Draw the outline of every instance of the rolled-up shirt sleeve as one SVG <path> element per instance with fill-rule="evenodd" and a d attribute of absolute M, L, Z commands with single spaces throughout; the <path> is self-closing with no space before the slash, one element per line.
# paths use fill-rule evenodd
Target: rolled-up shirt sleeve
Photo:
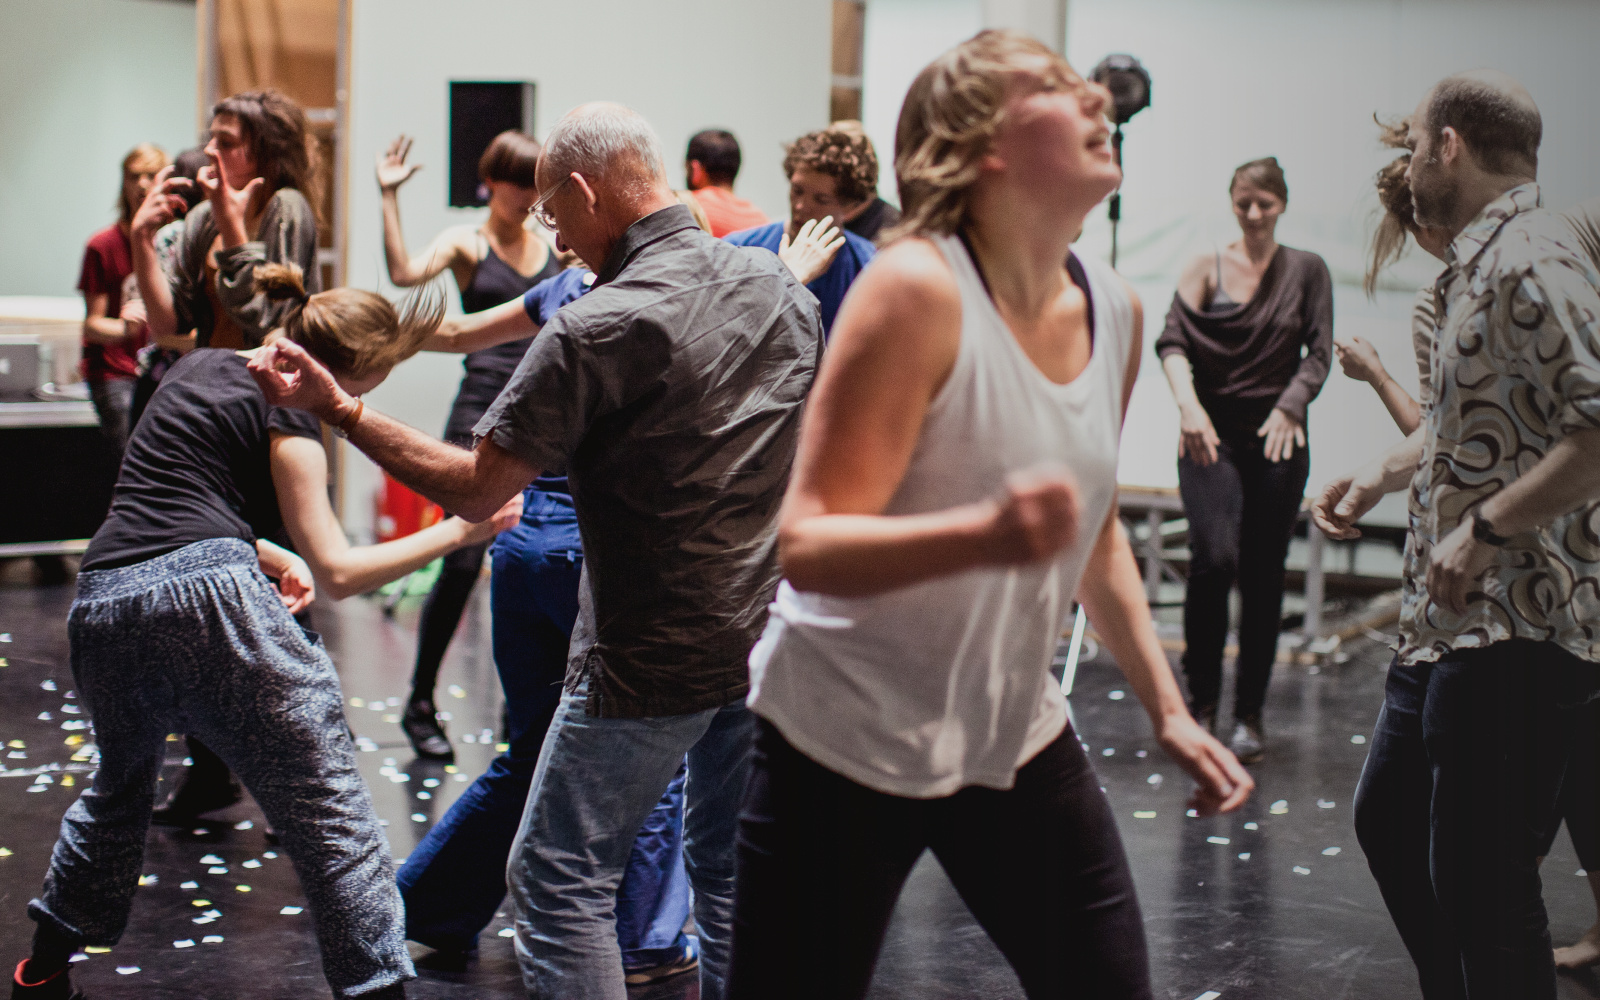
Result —
<path fill-rule="evenodd" d="M 1506 341 L 1503 346 L 1516 370 L 1548 396 L 1553 412 L 1551 426 L 1565 433 L 1600 428 L 1600 294 L 1576 261 L 1556 257 L 1510 280 L 1497 298 L 1496 307 L 1507 311 L 1502 321 L 1489 324 L 1491 330 L 1504 331 Z"/>
<path fill-rule="evenodd" d="M 1275 408 L 1282 410 L 1302 425 L 1306 424 L 1308 404 L 1320 393 L 1330 370 L 1333 321 L 1333 299 L 1331 275 L 1325 264 L 1318 259 L 1317 266 L 1309 270 L 1304 297 L 1304 320 L 1301 337 L 1304 355 L 1294 377 L 1275 403 Z"/>

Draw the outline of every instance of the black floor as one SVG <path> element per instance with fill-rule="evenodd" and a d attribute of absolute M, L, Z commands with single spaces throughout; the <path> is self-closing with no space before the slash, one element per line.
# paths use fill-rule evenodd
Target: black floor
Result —
<path fill-rule="evenodd" d="M 1321 668 L 1279 667 L 1268 709 L 1269 757 L 1255 769 L 1258 795 L 1239 815 L 1208 820 L 1184 817 L 1188 781 L 1156 748 L 1146 718 L 1106 656 L 1084 665 L 1071 704 L 1122 826 L 1144 912 L 1157 997 L 1179 1000 L 1217 993 L 1224 1000 L 1419 997 L 1411 967 L 1383 909 L 1351 830 L 1350 801 L 1369 735 L 1381 696 L 1386 651 L 1376 642 L 1359 640 L 1348 663 Z M 129 930 L 112 953 L 92 955 L 74 967 L 74 979 L 91 997 L 326 998 L 308 916 L 283 911 L 304 904 L 286 857 L 270 857 L 259 812 L 247 802 L 201 832 L 152 831 L 144 870 L 155 878 L 138 893 Z M 390 703 L 405 695 L 413 650 L 416 601 L 404 601 L 396 618 L 387 620 L 373 599 L 318 607 L 316 623 L 342 671 L 353 729 L 370 740 L 361 760 L 397 857 L 402 857 L 492 756 L 499 697 L 488 649 L 486 600 L 475 601 L 445 664 L 439 698 L 459 754 L 456 772 L 413 761 Z M 89 765 L 71 762 L 74 722 L 64 620 L 72 589 L 25 586 L 7 572 L 0 606 L 0 742 L 6 743 L 0 789 L 0 965 L 23 957 L 32 928 L 24 909 L 41 882 L 61 814 L 83 785 Z M 906 887 L 871 994 L 879 1000 L 1021 997 L 1016 981 L 933 862 L 925 858 Z M 509 940 L 497 936 L 506 921 L 498 918 L 466 973 L 424 971 L 411 996 L 455 999 L 523 996 Z M 1570 942 L 1594 921 L 1592 897 L 1564 835 L 1543 870 L 1556 942 Z M 827 996 L 828 938 L 819 927 L 811 965 L 779 974 L 816 977 L 818 996 Z M 696 997 L 692 976 L 634 991 L 635 1000 Z M 1562 976 L 1562 998 L 1600 998 L 1600 978 Z M 182 744 L 173 743 L 168 775 L 181 766 Z M 385 763 L 410 780 L 390 780 Z M 222 916 L 197 925 L 209 910 Z"/>

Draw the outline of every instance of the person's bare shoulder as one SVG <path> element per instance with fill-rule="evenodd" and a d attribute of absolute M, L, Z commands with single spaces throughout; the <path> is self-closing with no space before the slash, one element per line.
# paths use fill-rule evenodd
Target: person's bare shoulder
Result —
<path fill-rule="evenodd" d="M 1216 255 L 1208 253 L 1197 255 L 1188 262 L 1180 273 L 1176 292 L 1191 309 L 1201 309 L 1212 291 L 1211 285 L 1216 265 Z"/>
<path fill-rule="evenodd" d="M 938 366 L 944 357 L 953 359 L 960 337 L 961 299 L 953 271 L 938 248 L 927 239 L 904 239 L 881 251 L 855 281 L 837 319 L 829 349 L 881 349 L 902 352 L 908 362 L 916 358 L 926 358 Z"/>

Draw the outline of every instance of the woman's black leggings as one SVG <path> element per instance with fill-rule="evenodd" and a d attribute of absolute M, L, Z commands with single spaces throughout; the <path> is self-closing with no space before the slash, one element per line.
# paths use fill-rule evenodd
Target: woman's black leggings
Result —
<path fill-rule="evenodd" d="M 1236 584 L 1241 598 L 1235 703 L 1236 718 L 1260 717 L 1276 656 L 1284 590 L 1286 554 L 1303 498 L 1309 469 L 1308 452 L 1298 447 L 1290 459 L 1273 463 L 1265 457 L 1263 438 L 1223 438 L 1216 463 L 1203 467 L 1186 457 L 1178 460 L 1180 491 L 1189 528 L 1190 567 L 1184 607 L 1185 651 L 1182 659 L 1194 708 L 1215 706 L 1220 698 L 1224 649 L 1229 626 L 1229 594 Z"/>
<path fill-rule="evenodd" d="M 490 543 L 485 542 L 460 548 L 444 556 L 441 570 L 421 610 L 416 657 L 412 682 L 411 700 L 432 702 L 442 660 L 452 639 L 482 570 L 484 557 Z"/>
<path fill-rule="evenodd" d="M 1016 972 L 1029 998 L 1095 997 L 1099 1000 L 1144 1000 L 1151 996 L 1143 925 L 1128 864 L 1104 793 L 1071 727 L 1019 770 L 1013 789 L 1003 791 L 973 786 L 936 800 L 903 798 L 868 789 L 822 767 L 796 750 L 764 719 L 758 728 L 740 826 L 729 1000 L 797 1000 L 816 996 L 815 978 L 794 974 L 816 963 L 818 941 L 824 941 L 829 998 L 864 998 L 900 888 L 925 849 L 932 850 L 969 908 Z"/>

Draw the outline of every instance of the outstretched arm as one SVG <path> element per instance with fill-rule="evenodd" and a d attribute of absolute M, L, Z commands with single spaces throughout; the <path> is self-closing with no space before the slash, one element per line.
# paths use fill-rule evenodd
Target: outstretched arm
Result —
<path fill-rule="evenodd" d="M 308 411 L 330 425 L 343 429 L 351 442 L 402 483 L 450 511 L 476 523 L 490 518 L 539 474 L 537 470 L 486 438 L 472 452 L 440 441 L 365 406 L 342 389 L 324 366 L 297 344 L 281 338 L 253 352 L 249 368 L 270 404 Z"/>
<path fill-rule="evenodd" d="M 482 311 L 461 316 L 447 317 L 432 336 L 424 343 L 423 350 L 451 353 L 469 353 L 536 335 L 542 327 L 529 316 L 522 297 L 512 300 Z"/>
<path fill-rule="evenodd" d="M 364 593 L 400 577 L 461 546 L 483 542 L 515 524 L 521 513 L 520 497 L 505 503 L 489 518 L 475 525 L 456 516 L 394 541 L 368 546 L 351 547 L 328 501 L 326 455 L 320 442 L 302 436 L 273 434 L 270 447 L 273 479 L 287 531 L 311 568 L 312 574 L 335 599 Z"/>
<path fill-rule="evenodd" d="M 422 168 L 421 164 L 405 162 L 413 143 L 410 137 L 403 135 L 395 140 L 386 151 L 378 156 L 376 170 L 381 195 L 383 238 L 387 269 L 391 282 L 398 287 L 411 287 L 426 283 L 447 268 L 457 265 L 462 254 L 457 232 L 451 228 L 439 234 L 424 253 L 416 257 L 409 256 L 402 230 L 398 204 L 398 191 L 401 185 Z"/>

